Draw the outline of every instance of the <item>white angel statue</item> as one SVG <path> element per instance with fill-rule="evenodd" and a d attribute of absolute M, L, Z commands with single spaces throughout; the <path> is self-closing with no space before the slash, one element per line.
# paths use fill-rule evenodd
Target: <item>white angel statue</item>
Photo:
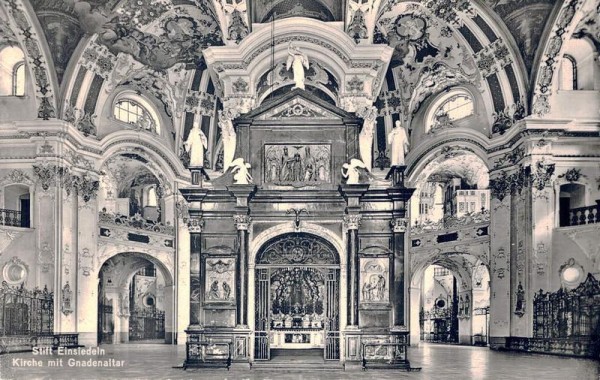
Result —
<path fill-rule="evenodd" d="M 204 151 L 207 146 L 207 139 L 205 135 L 202 131 L 198 122 L 195 121 L 186 141 L 184 142 L 184 146 L 189 155 L 190 159 L 189 166 L 190 168 L 203 167 L 204 165 Z"/>
<path fill-rule="evenodd" d="M 233 180 L 234 178 L 234 184 L 249 184 L 253 183 L 253 179 L 248 170 L 252 167 L 249 163 L 245 163 L 243 158 L 237 158 L 231 162 L 232 172 L 234 175 Z"/>
<path fill-rule="evenodd" d="M 305 89 L 305 75 L 304 68 L 309 69 L 309 62 L 307 56 L 301 52 L 299 48 L 294 45 L 291 41 L 288 47 L 288 57 L 286 65 L 286 70 L 290 70 L 291 67 L 293 71 L 293 77 L 295 84 L 294 88 Z"/>
<path fill-rule="evenodd" d="M 221 130 L 223 145 L 223 170 L 225 173 L 231 165 L 234 158 L 236 146 L 236 134 L 230 115 L 219 110 L 219 121 L 218 123 Z"/>
<path fill-rule="evenodd" d="M 344 163 L 342 167 L 342 175 L 346 180 L 346 184 L 359 184 L 359 172 L 356 168 L 367 168 L 364 162 L 360 160 L 356 159 L 351 159 L 349 163 Z"/>

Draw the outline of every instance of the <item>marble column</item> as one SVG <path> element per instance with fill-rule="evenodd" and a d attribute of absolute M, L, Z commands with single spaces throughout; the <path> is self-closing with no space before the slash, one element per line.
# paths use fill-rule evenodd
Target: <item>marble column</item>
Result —
<path fill-rule="evenodd" d="M 76 254 L 78 255 L 77 286 L 77 331 L 79 334 L 79 343 L 88 346 L 93 346 L 97 344 L 98 292 L 98 278 L 96 271 L 102 266 L 103 262 L 98 262 L 97 255 L 98 207 L 96 200 L 88 198 L 89 192 L 86 194 L 80 194 L 78 198 L 79 205 L 78 210 L 77 243 Z"/>
<path fill-rule="evenodd" d="M 232 216 L 238 233 L 239 250 L 238 259 L 236 262 L 236 272 L 237 276 L 236 283 L 236 326 L 246 327 L 248 324 L 248 244 L 248 229 L 252 220 L 250 216 L 242 214 Z"/>
<path fill-rule="evenodd" d="M 228 191 L 235 197 L 236 201 L 235 212 L 233 218 L 238 234 L 239 250 L 236 262 L 236 274 L 237 278 L 236 285 L 236 324 L 238 328 L 248 329 L 248 319 L 248 232 L 251 225 L 251 221 L 249 203 L 256 190 L 256 185 L 251 184 L 243 185 L 235 185 L 227 186 Z"/>
<path fill-rule="evenodd" d="M 346 201 L 346 215 L 344 216 L 343 225 L 346 230 L 346 238 L 347 243 L 346 262 L 347 273 L 346 277 L 347 299 L 348 306 L 347 311 L 347 327 L 351 329 L 357 329 L 359 325 L 359 261 L 358 254 L 359 248 L 358 229 L 360 225 L 361 217 L 361 207 L 360 198 L 368 191 L 369 185 L 357 184 L 346 184 L 339 187 L 340 192 Z"/>
<path fill-rule="evenodd" d="M 408 223 L 407 218 L 395 218 L 390 221 L 393 237 L 393 249 L 394 255 L 390 273 L 392 281 L 392 286 L 391 301 L 393 309 L 393 326 L 405 326 L 405 274 L 404 270 L 405 260 L 405 235 Z"/>
<path fill-rule="evenodd" d="M 409 305 L 410 309 L 410 318 L 409 322 L 410 340 L 410 346 L 418 346 L 420 342 L 420 318 L 421 298 L 421 287 L 417 287 L 411 286 L 409 291 L 410 303 Z"/>
<path fill-rule="evenodd" d="M 202 325 L 203 323 L 202 303 L 204 299 L 204 272 L 201 267 L 201 248 L 201 236 L 204 226 L 204 220 L 199 216 L 192 216 L 188 221 L 188 225 L 190 246 L 191 265 L 196 263 L 197 267 L 195 268 L 190 267 L 190 275 L 195 274 L 199 276 L 199 280 L 197 284 L 200 289 L 190 289 L 193 294 L 195 291 L 198 296 L 198 303 L 190 306 L 190 325 Z M 191 298 L 187 301 L 191 303 Z"/>
<path fill-rule="evenodd" d="M 361 216 L 357 214 L 353 214 L 344 216 L 344 226 L 347 231 L 347 298 L 348 302 L 347 325 L 349 326 L 358 327 L 359 323 L 359 263 L 358 252 L 359 248 L 358 231 L 361 220 Z"/>
<path fill-rule="evenodd" d="M 176 338 L 177 344 L 185 344 L 187 337 L 186 330 L 190 323 L 190 288 L 191 284 L 190 265 L 190 259 L 191 237 L 187 225 L 187 217 L 183 220 L 179 217 L 177 232 L 177 265 L 176 288 L 176 303 L 177 307 L 176 318 Z"/>

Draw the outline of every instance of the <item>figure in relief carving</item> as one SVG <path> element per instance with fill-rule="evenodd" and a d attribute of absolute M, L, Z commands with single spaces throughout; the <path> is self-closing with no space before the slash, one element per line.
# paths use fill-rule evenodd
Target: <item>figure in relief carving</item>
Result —
<path fill-rule="evenodd" d="M 193 168 L 200 167 L 204 167 L 204 152 L 207 145 L 207 139 L 206 137 L 200 128 L 199 122 L 195 121 L 187 139 L 184 144 L 184 146 L 190 157 L 189 167 Z"/>
<path fill-rule="evenodd" d="M 218 300 L 222 297 L 220 297 L 220 293 L 219 284 L 217 280 L 216 280 L 214 281 L 213 281 L 210 287 L 210 289 L 208 293 L 208 299 L 211 300 Z"/>
<path fill-rule="evenodd" d="M 359 184 L 359 172 L 356 168 L 366 168 L 366 164 L 357 159 L 351 159 L 350 163 L 343 164 L 342 169 L 342 175 L 346 180 L 346 184 Z"/>
<path fill-rule="evenodd" d="M 372 167 L 371 163 L 372 159 L 373 134 L 377 116 L 377 109 L 374 107 L 367 107 L 364 111 L 359 114 L 364 120 L 362 129 L 359 135 L 359 147 L 361 159 L 365 163 L 367 170 L 371 171 Z"/>
<path fill-rule="evenodd" d="M 221 130 L 223 143 L 223 170 L 225 173 L 231 165 L 234 158 L 236 146 L 236 133 L 230 115 L 219 111 L 219 126 Z"/>
<path fill-rule="evenodd" d="M 224 281 L 223 283 L 222 283 L 224 300 L 229 300 L 231 293 L 231 288 L 228 283 Z"/>
<path fill-rule="evenodd" d="M 249 169 L 252 168 L 250 164 L 244 162 L 243 158 L 236 158 L 231 164 L 232 169 L 232 173 L 234 173 L 234 184 L 251 184 L 253 181 L 252 177 L 249 173 Z"/>
<path fill-rule="evenodd" d="M 288 47 L 288 57 L 286 65 L 286 69 L 290 70 L 291 67 L 293 71 L 293 77 L 295 84 L 293 88 L 305 89 L 305 75 L 304 68 L 309 69 L 309 62 L 307 56 L 301 52 L 299 48 L 294 45 L 291 41 Z"/>
<path fill-rule="evenodd" d="M 409 142 L 407 134 L 405 129 L 401 125 L 400 121 L 397 120 L 394 127 L 388 136 L 388 142 L 391 146 L 391 166 L 405 166 L 405 155 L 408 150 Z"/>

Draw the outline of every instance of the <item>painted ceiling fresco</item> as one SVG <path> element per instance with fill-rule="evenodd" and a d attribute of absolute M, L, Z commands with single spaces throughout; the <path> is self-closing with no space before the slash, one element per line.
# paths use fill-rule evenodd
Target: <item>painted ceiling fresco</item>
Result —
<path fill-rule="evenodd" d="M 394 111 L 398 111 L 404 115 L 409 115 L 418 109 L 422 101 L 429 95 L 459 83 L 470 83 L 480 89 L 482 79 L 473 55 L 468 52 L 466 47 L 459 39 L 455 31 L 444 19 L 455 20 L 449 16 L 442 16 L 434 9 L 414 4 L 407 3 L 385 8 L 375 29 L 375 42 L 386 43 L 393 47 L 394 51 L 390 65 L 396 81 L 397 93 L 394 97 L 397 104 L 392 104 Z"/>
<path fill-rule="evenodd" d="M 163 71 L 179 63 L 183 63 L 192 68 L 202 64 L 202 50 L 209 45 L 222 45 L 222 34 L 214 11 L 210 2 L 201 0 L 191 1 L 176 1 L 177 6 L 170 0 L 129 0 L 121 2 L 121 6 L 115 9 L 119 0 L 30 0 L 45 33 L 60 82 L 75 48 L 82 38 L 95 36 L 97 43 L 107 47 L 112 54 L 124 53 L 130 55 L 137 61 L 154 70 Z"/>
<path fill-rule="evenodd" d="M 530 72 L 538 45 L 538 43 L 556 0 L 484 0 L 503 20 L 506 25 L 513 35 L 520 51 L 528 71 Z"/>
<path fill-rule="evenodd" d="M 202 64 L 202 51 L 207 46 L 223 44 L 223 20 L 215 10 L 215 3 L 224 8 L 233 6 L 248 12 L 251 24 L 277 19 L 298 16 L 314 18 L 324 21 L 343 21 L 347 6 L 369 3 L 365 0 L 356 1 L 324 0 L 222 0 L 216 1 L 194 0 L 30 0 L 46 36 L 60 82 L 72 55 L 82 38 L 94 36 L 97 42 L 116 55 L 122 51 L 153 70 L 164 71 L 182 62 L 190 68 Z M 406 2 L 382 0 L 375 30 L 375 42 L 387 42 L 396 49 L 391 66 L 396 67 L 396 77 L 415 87 L 426 74 L 430 76 L 442 68 L 431 64 L 432 60 L 445 61 L 454 77 L 476 81 L 472 60 L 456 61 L 462 47 L 457 44 L 449 26 L 455 26 L 462 14 L 468 14 L 473 10 L 468 0 Z M 556 1 L 552 0 L 484 0 L 500 17 L 514 36 L 528 70 L 530 71 L 544 26 Z M 423 73 L 423 67 L 433 72 Z M 243 38 L 247 32 L 236 38 Z M 445 78 L 450 81 L 456 78 Z"/>

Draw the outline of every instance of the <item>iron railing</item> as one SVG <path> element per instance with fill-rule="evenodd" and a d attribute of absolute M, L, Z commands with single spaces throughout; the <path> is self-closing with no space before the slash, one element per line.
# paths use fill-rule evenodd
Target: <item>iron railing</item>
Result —
<path fill-rule="evenodd" d="M 21 211 L 15 210 L 4 209 L 0 209 L 0 225 L 15 227 L 23 227 L 30 228 L 30 223 L 28 215 L 22 215 Z"/>

